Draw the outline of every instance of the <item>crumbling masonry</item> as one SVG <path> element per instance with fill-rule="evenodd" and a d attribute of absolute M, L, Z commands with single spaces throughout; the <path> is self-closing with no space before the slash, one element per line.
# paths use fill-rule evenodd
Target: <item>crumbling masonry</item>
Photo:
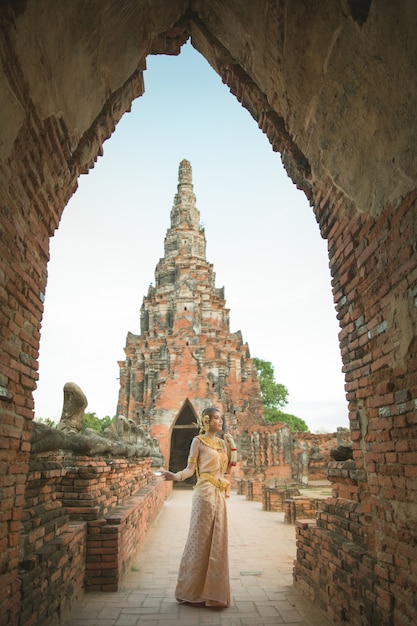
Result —
<path fill-rule="evenodd" d="M 84 3 L 44 1 L 27 0 L 2 3 L 0 10 L 0 91 L 2 123 L 0 145 L 0 329 L 2 346 L 0 368 L 0 624 L 22 625 L 21 600 L 25 592 L 19 570 L 25 491 L 28 481 L 33 405 L 50 240 L 82 173 L 87 173 L 102 152 L 102 146 L 134 99 L 143 94 L 146 59 L 149 54 L 177 54 L 188 37 L 252 116 L 281 158 L 290 178 L 308 197 L 322 236 L 327 240 L 334 301 L 340 325 L 339 338 L 345 376 L 353 459 L 332 463 L 333 495 L 315 523 L 299 527 L 295 583 L 337 624 L 400 626 L 417 623 L 417 541 L 416 504 L 417 482 L 417 257 L 416 246 L 417 218 L 417 87 L 415 70 L 417 63 L 417 9 L 414 0 L 319 1 L 233 0 L 122 0 L 89 0 L 87 16 Z"/>
<path fill-rule="evenodd" d="M 184 159 L 180 164 L 178 186 L 171 212 L 171 224 L 164 241 L 165 254 L 158 263 L 155 272 L 155 285 L 150 287 L 143 301 L 140 314 L 141 335 L 128 334 L 125 350 L 126 359 L 120 363 L 120 388 L 117 412 L 139 424 L 143 421 L 158 439 L 160 448 L 172 470 L 176 471 L 186 465 L 191 439 L 199 432 L 196 428 L 197 416 L 206 406 L 217 406 L 224 416 L 225 428 L 235 436 L 247 434 L 250 426 L 264 423 L 260 389 L 255 366 L 250 356 L 248 345 L 244 343 L 240 332 L 231 333 L 229 326 L 229 311 L 225 306 L 224 288 L 216 288 L 213 267 L 206 259 L 206 240 L 193 190 L 191 164 Z"/>

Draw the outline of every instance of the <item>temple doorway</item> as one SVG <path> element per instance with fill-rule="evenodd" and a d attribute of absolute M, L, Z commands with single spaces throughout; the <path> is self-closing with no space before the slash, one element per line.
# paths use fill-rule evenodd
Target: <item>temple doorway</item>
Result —
<path fill-rule="evenodd" d="M 187 399 L 179 413 L 172 430 L 170 452 L 170 464 L 169 469 L 173 472 L 177 472 L 186 467 L 191 443 L 192 439 L 198 434 L 198 429 L 196 425 L 197 419 L 195 411 Z M 194 485 L 196 481 L 195 475 L 186 480 L 180 485 Z"/>

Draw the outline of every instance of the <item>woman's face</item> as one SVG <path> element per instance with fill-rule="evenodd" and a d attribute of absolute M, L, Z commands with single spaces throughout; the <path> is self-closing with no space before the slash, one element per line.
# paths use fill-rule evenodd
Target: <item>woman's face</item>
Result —
<path fill-rule="evenodd" d="M 210 420 L 210 430 L 213 432 L 218 432 L 222 430 L 223 426 L 223 420 L 219 411 L 216 411 L 212 416 Z"/>

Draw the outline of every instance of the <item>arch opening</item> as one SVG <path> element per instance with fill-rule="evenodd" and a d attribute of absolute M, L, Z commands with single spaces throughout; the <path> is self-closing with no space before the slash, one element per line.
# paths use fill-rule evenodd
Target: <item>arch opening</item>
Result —
<path fill-rule="evenodd" d="M 330 431 L 347 424 L 347 409 L 337 336 L 339 330 L 333 309 L 326 247 L 303 192 L 296 189 L 262 133 L 203 58 L 188 42 L 177 57 L 150 57 L 145 77 L 145 94 L 133 103 L 132 112 L 123 116 L 110 140 L 105 144 L 104 155 L 81 183 L 63 216 L 62 223 L 51 244 L 51 255 L 40 359 L 40 380 L 35 396 L 36 414 L 43 417 L 49 411 L 41 401 L 41 395 L 55 403 L 55 420 L 59 417 L 61 388 L 66 379 L 79 375 L 80 387 L 86 387 L 91 409 L 103 416 L 113 412 L 110 394 L 117 399 L 116 363 L 123 346 L 126 331 L 137 332 L 136 304 L 127 292 L 146 293 L 168 225 L 178 163 L 185 155 L 193 165 L 196 194 L 208 240 L 208 259 L 213 262 L 217 284 L 225 285 L 232 326 L 241 330 L 253 354 L 274 362 L 277 379 L 288 387 L 290 394 L 289 412 L 304 418 L 311 430 Z M 99 339 L 97 320 L 109 339 L 105 346 L 100 340 L 93 346 L 101 367 L 100 382 L 93 384 L 89 361 L 93 338 Z M 71 344 L 63 345 L 59 338 L 66 313 L 71 317 Z M 85 302 L 89 312 L 87 317 L 67 287 L 77 270 L 77 297 Z M 317 354 L 322 354 L 321 376 L 313 382 Z M 60 361 L 52 351 L 61 342 Z M 309 300 L 308 316 L 301 303 Z M 102 380 L 109 382 L 103 394 Z M 263 325 L 257 323 L 262 309 Z M 111 302 L 105 291 L 112 289 Z M 278 275 L 278 289 L 272 288 Z M 53 263 L 60 264 L 55 275 Z M 78 251 L 74 259 L 75 240 Z"/>
<path fill-rule="evenodd" d="M 412 438 L 416 402 L 414 344 L 416 321 L 415 292 L 416 172 L 415 75 L 415 48 L 416 12 L 412 1 L 399 8 L 396 3 L 354 2 L 310 5 L 267 2 L 192 2 L 195 13 L 183 13 L 192 3 L 124 1 L 122 10 L 114 10 L 114 2 L 91 0 L 91 19 L 82 19 L 73 2 L 44 14 L 34 0 L 6 4 L 1 8 L 2 111 L 6 120 L 0 145 L 2 184 L 2 297 L 1 318 L 4 343 L 1 398 L 6 458 L 1 484 L 7 488 L 6 511 L 13 511 L 13 520 L 4 515 L 1 532 L 10 536 L 4 560 L 9 567 L 3 578 L 12 595 L 1 605 L 6 623 L 16 623 L 21 600 L 17 561 L 23 505 L 22 485 L 26 482 L 33 412 L 32 391 L 36 385 L 39 334 L 45 290 L 48 237 L 58 225 L 62 208 L 76 187 L 78 174 L 91 168 L 118 120 L 143 90 L 143 70 L 148 52 L 176 54 L 191 31 L 196 46 L 222 77 L 228 75 L 239 101 L 245 105 L 286 161 L 287 171 L 305 192 L 315 194 L 312 202 L 323 236 L 328 237 L 337 312 L 342 328 L 340 339 L 346 373 L 354 456 L 347 474 L 335 467 L 335 495 L 322 522 L 311 535 L 305 528 L 313 561 L 306 571 L 301 558 L 295 576 L 303 579 L 303 588 L 334 616 L 370 623 L 417 622 L 415 608 L 406 593 L 414 586 L 412 563 L 405 558 L 413 533 L 411 496 L 415 462 Z M 278 232 L 281 224 L 261 220 L 258 197 L 253 199 L 257 220 L 251 219 L 252 233 L 246 239 L 240 230 L 244 222 L 236 218 L 232 238 L 251 243 L 260 232 Z M 72 343 L 79 359 L 88 362 L 91 371 L 102 355 L 91 348 L 85 360 L 70 334 L 62 334 L 57 341 Z M 236 250 L 234 271 L 249 277 L 255 268 L 241 266 L 248 246 Z M 298 308 L 309 314 L 312 304 L 311 292 L 304 291 Z M 73 274 L 67 284 L 73 300 L 83 301 Z M 230 302 L 234 311 L 250 308 L 250 299 Z M 258 275 L 271 269 L 260 255 L 256 260 Z M 266 327 L 267 306 L 254 318 Z M 320 542 L 324 536 L 330 548 L 323 557 Z M 343 582 L 347 571 L 355 573 L 347 587 Z M 109 295 L 112 275 L 101 286 Z M 103 241 L 108 252 L 115 238 Z M 264 93 L 271 106 L 262 109 Z M 77 257 L 80 246 L 72 249 L 72 260 Z"/>
<path fill-rule="evenodd" d="M 187 466 L 189 451 L 192 439 L 198 434 L 198 428 L 196 427 L 197 417 L 194 408 L 187 398 L 184 403 L 176 418 L 173 423 L 170 442 L 170 456 L 169 467 L 170 471 L 175 472 L 179 471 Z M 195 475 L 183 481 L 180 486 L 189 485 L 195 485 L 196 477 Z"/>

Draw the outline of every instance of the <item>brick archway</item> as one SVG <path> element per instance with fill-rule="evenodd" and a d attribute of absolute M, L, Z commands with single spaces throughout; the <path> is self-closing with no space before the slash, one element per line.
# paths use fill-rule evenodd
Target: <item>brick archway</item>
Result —
<path fill-rule="evenodd" d="M 415 4 L 411 1 L 401 5 L 375 0 L 359 11 L 355 3 L 295 3 L 182 0 L 161 2 L 93 0 L 87 10 L 74 2 L 62 7 L 51 1 L 43 13 L 34 0 L 3 5 L 0 11 L 2 127 L 0 147 L 1 204 L 1 312 L 2 361 L 0 374 L 1 452 L 0 458 L 2 563 L 0 604 L 6 624 L 18 624 L 20 593 L 18 575 L 20 529 L 28 464 L 41 323 L 47 276 L 49 244 L 67 202 L 76 189 L 79 174 L 87 173 L 102 152 L 102 146 L 134 99 L 144 93 L 143 74 L 148 54 L 177 54 L 188 36 L 256 121 L 282 159 L 290 178 L 307 195 L 328 246 L 335 306 L 341 329 L 339 339 L 344 366 L 355 468 L 335 468 L 335 490 L 331 512 L 314 534 L 319 543 L 324 532 L 332 550 L 327 563 L 313 563 L 320 573 L 321 588 L 307 571 L 299 571 L 297 581 L 336 621 L 344 616 L 363 624 L 417 622 L 417 614 L 412 602 L 415 531 L 414 498 L 416 487 L 416 309 L 417 151 L 415 62 L 417 58 Z M 337 566 L 341 539 L 346 550 L 345 568 Z M 351 570 L 348 582 L 342 575 Z"/>
<path fill-rule="evenodd" d="M 171 431 L 170 454 L 170 460 L 169 469 L 174 472 L 179 471 L 186 466 L 191 442 L 194 436 L 198 435 L 198 429 L 194 425 L 197 421 L 197 416 L 190 402 L 186 399 L 174 423 Z M 188 484 L 195 484 L 195 476 L 185 481 Z"/>

